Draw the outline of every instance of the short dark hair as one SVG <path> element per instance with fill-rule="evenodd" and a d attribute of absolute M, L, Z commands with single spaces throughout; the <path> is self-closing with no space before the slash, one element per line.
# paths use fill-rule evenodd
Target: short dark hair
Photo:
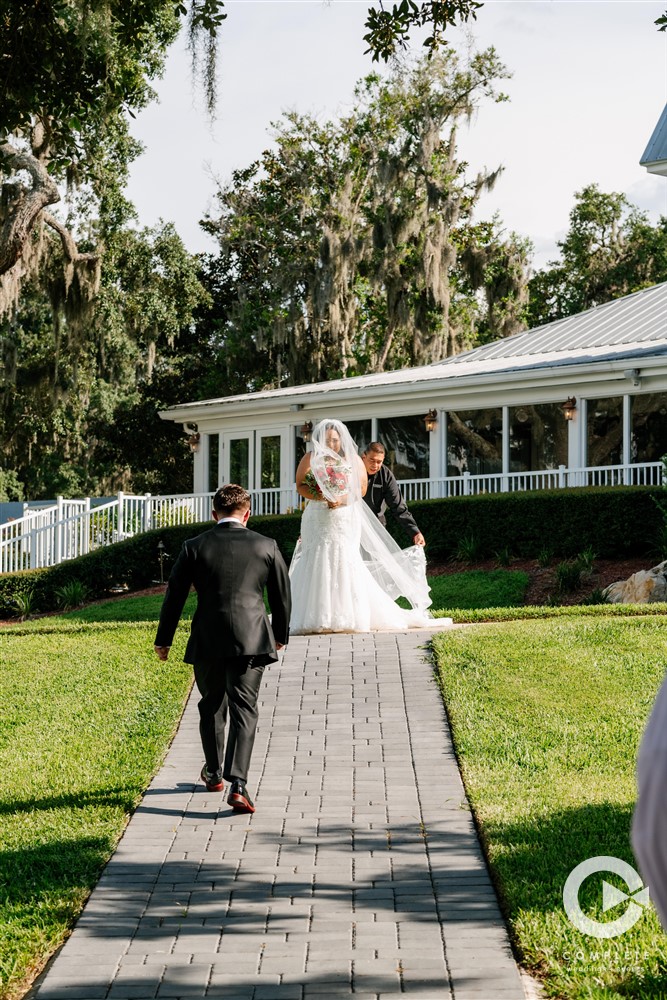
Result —
<path fill-rule="evenodd" d="M 365 450 L 363 454 L 367 454 L 370 452 L 375 452 L 385 454 L 386 452 L 384 445 L 378 441 L 371 441 Z"/>
<path fill-rule="evenodd" d="M 216 512 L 226 515 L 230 515 L 235 512 L 249 509 L 251 505 L 251 497 L 247 490 L 241 486 L 236 484 L 228 484 L 220 487 L 216 492 L 213 499 L 213 507 Z"/>

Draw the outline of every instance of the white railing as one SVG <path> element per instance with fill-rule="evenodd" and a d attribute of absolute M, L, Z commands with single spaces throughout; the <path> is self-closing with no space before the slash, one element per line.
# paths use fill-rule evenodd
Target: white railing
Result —
<path fill-rule="evenodd" d="M 133 496 L 120 493 L 113 500 L 95 504 L 91 499 L 70 501 L 59 498 L 55 505 L 26 513 L 23 517 L 0 525 L 0 573 L 51 566 L 86 553 L 102 546 L 117 542 L 154 528 L 205 521 L 210 517 L 213 493 L 164 496 Z"/>
<path fill-rule="evenodd" d="M 429 479 L 418 479 L 401 481 L 401 489 L 406 501 L 484 494 L 591 486 L 658 486 L 663 484 L 664 467 L 662 462 L 593 467 L 570 469 L 562 465 L 555 469 L 547 470 L 473 475 L 465 471 L 461 475 Z"/>
<path fill-rule="evenodd" d="M 213 492 L 197 494 L 181 494 L 166 496 L 132 496 L 122 493 L 108 502 L 59 499 L 54 505 L 27 513 L 19 519 L 0 525 L 0 573 L 51 566 L 151 529 L 202 522 L 210 518 Z M 482 494 L 588 486 L 663 485 L 664 468 L 661 462 L 569 469 L 563 466 L 551 470 L 473 475 L 466 472 L 459 476 L 401 481 L 401 489 L 407 501 Z M 291 512 L 301 509 L 303 502 L 294 488 L 285 489 L 263 489 L 251 491 L 253 515 L 258 516 Z"/>

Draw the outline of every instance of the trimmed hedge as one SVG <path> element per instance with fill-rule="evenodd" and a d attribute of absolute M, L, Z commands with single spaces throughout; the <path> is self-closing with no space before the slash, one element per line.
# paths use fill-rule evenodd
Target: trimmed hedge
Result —
<path fill-rule="evenodd" d="M 654 499 L 660 498 L 667 507 L 667 490 L 659 487 L 588 487 L 558 490 L 491 494 L 410 503 L 410 510 L 427 541 L 428 557 L 448 558 L 455 555 L 462 539 L 471 535 L 478 543 L 481 556 L 492 557 L 499 549 L 507 547 L 516 556 L 535 559 L 543 549 L 550 549 L 553 555 L 564 558 L 574 556 L 590 546 L 598 557 L 615 558 L 656 553 L 664 518 Z M 405 535 L 389 515 L 388 527 L 400 545 L 405 543 Z"/>
<path fill-rule="evenodd" d="M 427 540 L 428 558 L 446 559 L 455 555 L 463 537 L 474 536 L 482 556 L 492 556 L 503 547 L 519 556 L 535 557 L 545 549 L 561 559 L 573 556 L 590 547 L 598 557 L 609 558 L 656 554 L 665 521 L 655 500 L 659 498 L 667 508 L 667 490 L 657 487 L 603 487 L 501 494 L 489 494 L 410 503 L 410 509 Z M 0 576 L 0 615 L 7 617 L 17 613 L 12 599 L 32 588 L 36 610 L 47 611 L 57 609 L 55 591 L 74 579 L 83 583 L 92 599 L 107 596 L 112 585 L 125 584 L 132 590 L 149 586 L 159 576 L 158 543 L 161 539 L 171 557 L 164 563 L 166 576 L 184 541 L 212 527 L 212 521 L 199 524 L 165 527 L 95 551 L 55 567 Z M 299 534 L 301 514 L 252 517 L 251 528 L 276 540 L 286 561 L 290 561 Z M 408 542 L 403 530 L 389 516 L 388 527 L 401 546 Z"/>
<path fill-rule="evenodd" d="M 7 617 L 17 614 L 14 597 L 32 590 L 34 595 L 34 610 L 49 611 L 57 609 L 56 590 L 74 580 L 83 583 L 90 599 L 106 597 L 112 587 L 125 584 L 131 591 L 150 586 L 159 576 L 158 541 L 163 541 L 169 557 L 164 564 L 165 580 L 184 541 L 210 529 L 213 525 L 212 520 L 201 523 L 166 527 L 141 534 L 125 541 L 97 549 L 90 553 L 49 568 L 0 575 L 0 616 Z M 251 528 L 276 540 L 285 559 L 289 562 L 299 534 L 300 526 L 300 514 L 252 517 Z"/>

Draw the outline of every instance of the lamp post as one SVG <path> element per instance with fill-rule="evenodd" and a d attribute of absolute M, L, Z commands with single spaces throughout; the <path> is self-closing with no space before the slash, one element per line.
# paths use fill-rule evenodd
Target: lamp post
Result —
<path fill-rule="evenodd" d="M 164 560 L 170 555 L 166 552 L 166 548 L 163 541 L 160 539 L 157 544 L 158 556 L 160 567 L 160 584 L 164 584 Z"/>

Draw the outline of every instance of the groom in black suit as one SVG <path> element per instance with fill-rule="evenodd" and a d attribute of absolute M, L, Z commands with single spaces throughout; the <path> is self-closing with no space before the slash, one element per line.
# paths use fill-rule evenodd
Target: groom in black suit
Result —
<path fill-rule="evenodd" d="M 258 717 L 257 701 L 264 665 L 278 659 L 277 652 L 288 642 L 291 601 L 287 568 L 275 541 L 246 528 L 250 512 L 250 496 L 244 488 L 234 484 L 221 487 L 214 496 L 212 516 L 217 523 L 213 529 L 185 542 L 170 574 L 155 641 L 155 650 L 159 658 L 166 662 L 177 625 L 192 584 L 198 597 L 184 660 L 194 665 L 194 675 L 199 692 L 200 732 L 205 761 L 201 776 L 209 792 L 224 791 L 223 778 L 232 783 L 227 801 L 237 812 L 255 812 L 246 784 Z M 267 617 L 263 597 L 265 586 L 273 621 Z M 225 750 L 224 736 L 229 713 L 229 731 Z"/>

